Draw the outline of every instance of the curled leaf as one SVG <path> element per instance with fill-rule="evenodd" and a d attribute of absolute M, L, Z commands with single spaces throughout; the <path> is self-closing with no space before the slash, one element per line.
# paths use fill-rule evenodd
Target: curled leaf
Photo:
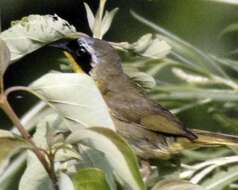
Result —
<path fill-rule="evenodd" d="M 37 15 L 32 15 L 22 18 L 21 20 L 13 22 L 12 26 L 8 29 L 0 33 L 0 38 L 5 41 L 11 53 L 11 62 L 16 61 L 26 55 L 38 49 L 47 44 L 65 37 L 69 34 L 76 32 L 76 29 L 65 20 L 61 18 L 56 15 L 43 15 L 45 16 Z"/>

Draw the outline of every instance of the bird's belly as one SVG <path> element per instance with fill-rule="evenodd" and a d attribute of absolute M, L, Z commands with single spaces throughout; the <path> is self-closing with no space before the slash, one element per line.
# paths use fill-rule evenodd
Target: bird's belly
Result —
<path fill-rule="evenodd" d="M 176 137 L 169 136 L 148 130 L 143 128 L 139 125 L 135 123 L 129 123 L 125 121 L 119 119 L 112 116 L 116 129 L 119 134 L 126 139 L 129 144 L 131 145 L 135 152 L 138 156 L 144 159 L 153 159 L 157 158 L 164 159 L 168 159 L 172 155 L 180 152 L 183 148 L 180 144 L 176 142 Z"/>

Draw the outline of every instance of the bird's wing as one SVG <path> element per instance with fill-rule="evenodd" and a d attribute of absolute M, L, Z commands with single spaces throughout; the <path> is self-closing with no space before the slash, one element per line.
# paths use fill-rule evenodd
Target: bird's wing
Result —
<path fill-rule="evenodd" d="M 174 118 L 176 117 L 171 114 L 164 114 L 162 110 L 160 113 L 152 114 L 150 114 L 141 118 L 141 125 L 145 128 L 149 129 L 153 131 L 159 132 L 171 135 L 182 136 L 187 137 L 190 139 L 195 139 L 196 137 L 194 134 L 180 124 L 181 123 Z"/>

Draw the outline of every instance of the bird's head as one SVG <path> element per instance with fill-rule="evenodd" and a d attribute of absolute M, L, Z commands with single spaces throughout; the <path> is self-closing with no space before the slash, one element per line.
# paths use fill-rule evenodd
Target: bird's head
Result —
<path fill-rule="evenodd" d="M 110 73 L 119 72 L 123 69 L 121 69 L 120 59 L 118 54 L 108 42 L 86 36 L 82 36 L 77 39 L 72 39 L 61 41 L 55 42 L 49 46 L 51 46 L 62 49 L 69 60 L 74 71 L 78 72 L 82 71 L 90 75 L 97 75 L 100 71 L 100 75 L 104 75 Z"/>

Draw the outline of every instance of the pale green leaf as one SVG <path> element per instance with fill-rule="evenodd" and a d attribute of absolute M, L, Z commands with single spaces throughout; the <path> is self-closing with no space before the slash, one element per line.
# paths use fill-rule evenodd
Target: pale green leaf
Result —
<path fill-rule="evenodd" d="M 13 62 L 34 51 L 42 47 L 47 44 L 65 37 L 69 34 L 76 32 L 76 29 L 66 21 L 56 15 L 43 15 L 45 16 L 37 15 L 30 15 L 27 17 L 25 17 L 18 21 L 15 21 L 10 28 L 0 33 L 0 38 L 5 41 L 11 53 L 11 61 Z"/>
<path fill-rule="evenodd" d="M 152 189 L 153 190 L 206 190 L 206 189 L 198 185 L 190 183 L 190 182 L 182 180 L 165 180 L 163 181 L 162 181 L 155 185 Z"/>
<path fill-rule="evenodd" d="M 73 183 L 71 179 L 68 175 L 64 173 L 60 173 L 59 180 L 59 190 L 76 190 L 73 185 Z"/>
<path fill-rule="evenodd" d="M 124 64 L 123 67 L 124 72 L 135 82 L 140 86 L 146 89 L 151 89 L 156 86 L 156 82 L 154 78 L 150 75 L 144 72 L 139 71 L 137 68 L 133 67 L 132 67 L 128 64 Z"/>
<path fill-rule="evenodd" d="M 149 33 L 147 34 L 146 34 L 141 37 L 135 42 L 133 44 L 133 48 L 136 52 L 140 52 L 143 51 L 148 47 L 152 40 L 152 35 L 153 34 Z"/>
<path fill-rule="evenodd" d="M 219 171 L 211 177 L 206 179 L 202 184 L 206 190 L 221 190 L 225 187 L 233 182 L 237 181 L 238 179 L 238 166 L 232 166 L 227 169 L 223 171 Z"/>
<path fill-rule="evenodd" d="M 1 77 L 2 77 L 5 71 L 10 63 L 10 52 L 6 44 L 3 40 L 0 39 L 0 73 Z"/>
<path fill-rule="evenodd" d="M 36 93 L 42 97 L 45 101 L 49 102 L 60 115 L 66 119 L 68 127 L 73 130 L 79 126 L 87 127 L 94 126 L 98 126 L 110 128 L 114 130 L 114 125 L 111 118 L 106 105 L 101 94 L 96 86 L 94 81 L 86 74 L 73 74 L 51 73 L 45 75 L 32 84 L 31 89 Z"/>
<path fill-rule="evenodd" d="M 91 9 L 88 5 L 88 4 L 84 2 L 84 4 L 86 11 L 88 23 L 91 30 L 93 33 L 94 28 L 95 18 L 93 13 Z"/>
<path fill-rule="evenodd" d="M 196 89 L 176 86 L 174 85 L 171 85 L 167 86 L 161 86 L 157 89 L 160 90 L 158 91 L 165 92 L 157 95 L 152 96 L 152 98 L 156 99 L 165 100 L 193 100 L 191 101 L 197 100 L 201 100 L 210 99 L 214 101 L 226 102 L 229 101 L 238 101 L 238 94 L 234 91 L 233 90 L 207 89 L 196 88 Z"/>
<path fill-rule="evenodd" d="M 82 169 L 80 170 L 72 176 L 73 181 L 75 189 L 76 190 L 110 190 L 105 178 L 105 174 L 101 170 L 93 168 L 85 168 L 87 169 Z"/>
<path fill-rule="evenodd" d="M 102 21 L 101 30 L 101 32 L 102 38 L 110 28 L 114 17 L 118 11 L 119 10 L 118 8 L 114 8 L 113 10 L 109 12 L 107 11 L 106 11 Z"/>
<path fill-rule="evenodd" d="M 53 185 L 47 173 L 41 163 L 38 159 L 33 153 L 29 151 L 28 153 L 27 162 L 27 167 L 22 177 L 21 178 L 19 186 L 19 190 L 54 190 Z"/>
<path fill-rule="evenodd" d="M 158 39 L 159 38 L 154 38 L 156 39 L 153 39 L 151 43 L 148 47 L 141 55 L 145 57 L 147 57 L 153 59 L 161 59 L 165 57 L 170 53 L 171 49 L 171 47 L 166 41 Z"/>
<path fill-rule="evenodd" d="M 144 190 L 145 186 L 141 177 L 136 157 L 135 157 L 134 153 L 127 143 L 120 137 L 116 133 L 109 129 L 105 128 L 93 127 L 94 128 L 83 129 L 79 129 L 71 134 L 66 141 L 71 144 L 78 143 L 82 143 L 86 145 L 94 148 L 104 153 L 105 156 L 108 161 L 113 169 L 115 175 L 118 179 L 125 187 L 129 187 L 134 190 Z"/>

